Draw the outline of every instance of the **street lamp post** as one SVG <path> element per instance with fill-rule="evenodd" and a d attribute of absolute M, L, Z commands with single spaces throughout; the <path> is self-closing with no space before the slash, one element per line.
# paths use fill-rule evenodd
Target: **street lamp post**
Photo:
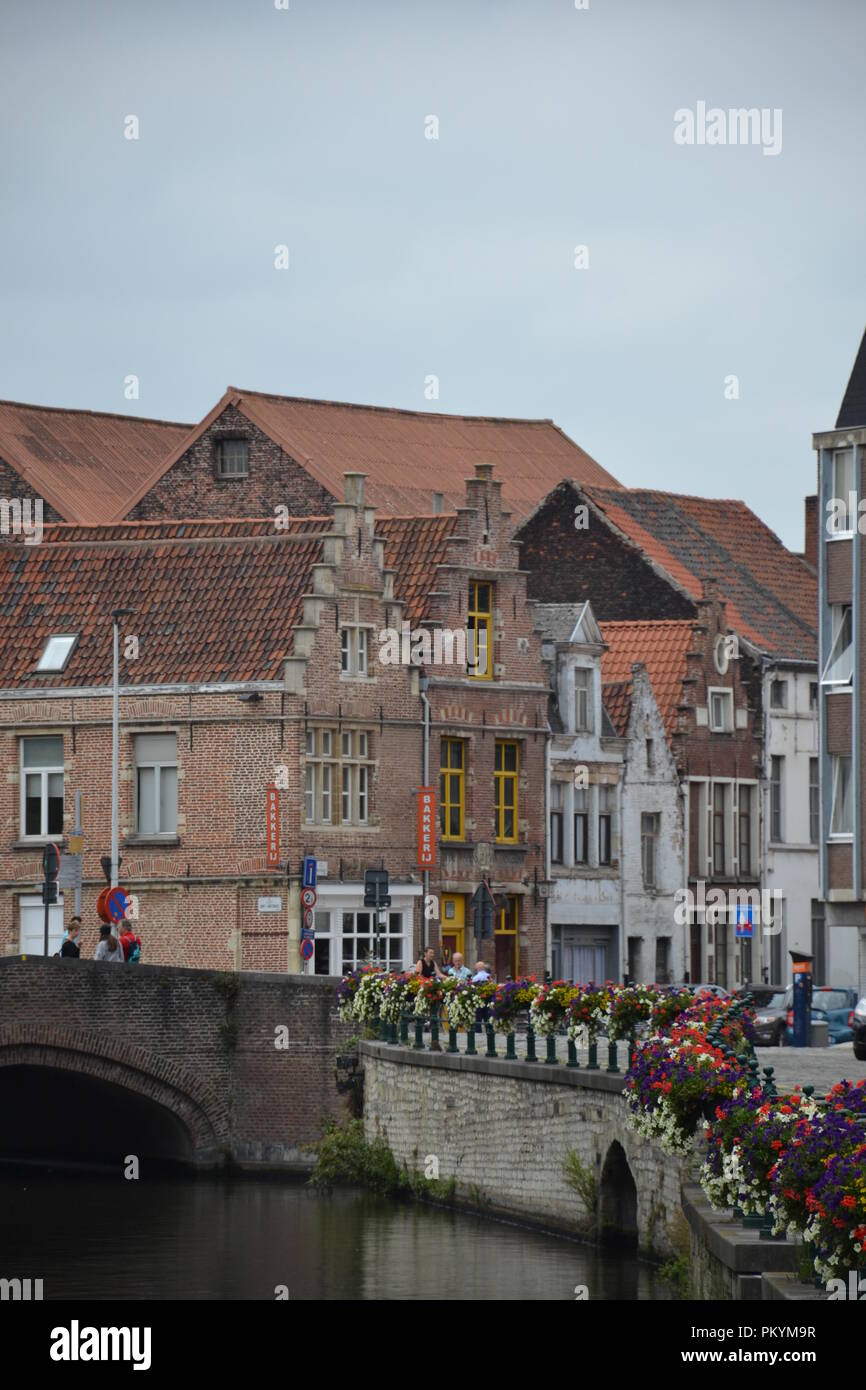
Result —
<path fill-rule="evenodd" d="M 123 617 L 129 616 L 135 611 L 126 607 L 113 610 L 113 673 L 112 696 L 112 770 L 111 793 L 111 850 L 110 887 L 117 887 L 119 872 L 119 620 Z"/>

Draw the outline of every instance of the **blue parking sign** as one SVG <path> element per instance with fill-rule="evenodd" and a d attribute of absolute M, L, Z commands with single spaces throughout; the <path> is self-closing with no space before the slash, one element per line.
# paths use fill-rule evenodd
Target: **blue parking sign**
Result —
<path fill-rule="evenodd" d="M 303 861 L 303 886 L 315 888 L 317 885 L 317 861 L 315 857 L 305 857 Z"/>
<path fill-rule="evenodd" d="M 752 939 L 754 934 L 752 918 L 752 905 L 737 905 L 737 919 L 735 925 L 735 937 L 738 939 Z"/>

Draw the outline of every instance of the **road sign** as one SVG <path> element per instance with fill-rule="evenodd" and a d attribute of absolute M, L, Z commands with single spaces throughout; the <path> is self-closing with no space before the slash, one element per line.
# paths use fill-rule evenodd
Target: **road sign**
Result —
<path fill-rule="evenodd" d="M 735 927 L 735 938 L 742 940 L 751 940 L 754 936 L 754 931 L 752 917 L 752 907 L 750 903 L 749 905 L 738 905 Z"/>
<path fill-rule="evenodd" d="M 303 883 L 304 887 L 315 888 L 317 883 L 317 861 L 315 857 L 308 856 L 303 859 Z"/>
<path fill-rule="evenodd" d="M 303 915 L 303 925 L 305 930 L 309 931 L 314 929 L 314 914 L 312 909 L 305 909 Z"/>
<path fill-rule="evenodd" d="M 257 909 L 259 913 L 279 913 L 282 909 L 282 898 L 278 896 L 259 896 L 257 904 Z"/>
<path fill-rule="evenodd" d="M 315 907 L 317 900 L 317 893 L 315 888 L 304 888 L 301 893 L 301 900 L 302 906 L 306 909 L 310 909 Z"/>
<path fill-rule="evenodd" d="M 69 853 L 73 855 L 80 855 L 83 851 L 83 834 L 71 833 L 68 839 L 68 845 Z"/>
<path fill-rule="evenodd" d="M 61 854 L 59 872 L 57 878 L 58 887 L 80 889 L 82 885 L 82 854 Z"/>
<path fill-rule="evenodd" d="M 111 890 L 109 886 L 100 891 L 97 900 L 97 912 L 100 920 L 106 923 L 110 923 L 112 919 L 109 914 L 107 906 L 107 899 Z"/>
<path fill-rule="evenodd" d="M 44 846 L 43 855 L 43 871 L 45 879 L 49 881 L 56 880 L 59 872 L 61 857 L 61 853 L 59 847 L 56 843 L 50 843 Z"/>
<path fill-rule="evenodd" d="M 310 939 L 303 939 L 300 944 L 300 955 L 305 960 L 310 960 L 314 953 L 314 942 Z"/>
<path fill-rule="evenodd" d="M 105 905 L 112 922 L 119 922 L 125 919 L 129 904 L 129 898 L 125 890 L 118 886 L 109 891 Z"/>

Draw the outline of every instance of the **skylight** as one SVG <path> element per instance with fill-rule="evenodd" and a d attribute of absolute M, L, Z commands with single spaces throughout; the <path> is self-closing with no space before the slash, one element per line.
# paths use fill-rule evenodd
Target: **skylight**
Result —
<path fill-rule="evenodd" d="M 36 668 L 37 672 L 60 672 L 64 670 L 78 638 L 77 634 L 57 634 L 49 637 Z"/>

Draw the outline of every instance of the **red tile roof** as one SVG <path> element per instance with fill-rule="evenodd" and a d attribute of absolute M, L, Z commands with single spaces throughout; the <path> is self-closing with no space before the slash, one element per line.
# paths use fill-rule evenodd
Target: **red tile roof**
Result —
<path fill-rule="evenodd" d="M 591 503 L 603 513 L 610 525 L 623 534 L 695 600 L 702 596 L 701 576 L 716 576 L 719 597 L 726 602 L 727 626 L 760 650 L 771 655 L 814 661 L 817 655 L 817 577 L 802 557 L 787 550 L 776 535 L 740 500 L 702 498 L 642 489 L 609 489 L 590 486 L 582 489 Z"/>
<path fill-rule="evenodd" d="M 632 688 L 632 680 L 622 680 L 608 683 L 602 685 L 602 699 L 604 708 L 615 732 L 620 738 L 627 735 L 631 708 Z"/>
<path fill-rule="evenodd" d="M 564 477 L 616 489 L 620 484 L 551 421 L 452 415 L 274 395 L 231 387 L 189 437 L 128 494 L 127 513 L 159 480 L 227 406 L 232 405 L 273 440 L 335 497 L 342 499 L 345 471 L 367 473 L 367 501 L 383 513 L 420 515 L 431 511 L 433 491 L 442 493 L 446 511 L 465 505 L 465 480 L 473 475 L 476 461 L 495 464 L 495 477 L 503 483 L 504 502 L 517 521 L 528 513 Z"/>
<path fill-rule="evenodd" d="M 312 590 L 312 566 L 322 559 L 322 535 L 334 526 L 331 517 L 290 518 L 285 530 L 275 531 L 274 518 L 119 523 L 106 527 L 46 526 L 42 544 L 6 543 L 0 550 L 0 687 L 10 689 L 28 686 L 66 688 L 108 685 L 111 673 L 111 609 L 121 606 L 136 610 L 128 629 L 139 636 L 140 657 L 125 664 L 124 685 L 238 682 L 281 679 L 283 660 L 291 651 L 293 625 L 300 619 L 302 596 Z M 395 569 L 395 595 L 407 601 L 407 618 L 414 622 L 427 615 L 427 591 L 435 586 L 435 567 L 444 558 L 457 518 L 445 516 L 384 519 L 378 533 L 385 541 L 385 565 Z M 62 632 L 81 634 L 64 673 L 52 675 L 34 671 L 49 635 Z"/>
<path fill-rule="evenodd" d="M 601 622 L 599 626 L 608 649 L 602 655 L 601 665 L 603 686 L 607 686 L 614 682 L 632 682 L 632 664 L 642 662 L 645 666 L 669 741 L 677 729 L 677 707 L 683 700 L 682 681 L 686 674 L 686 655 L 693 647 L 693 624 L 691 620 L 660 620 L 656 621 L 619 621 Z"/>
<path fill-rule="evenodd" d="M 190 433 L 190 425 L 99 412 L 53 408 L 2 401 L 0 405 L 0 455 L 32 489 L 34 497 L 42 497 L 62 516 L 92 525 L 125 514 L 126 500 L 135 488 Z"/>

